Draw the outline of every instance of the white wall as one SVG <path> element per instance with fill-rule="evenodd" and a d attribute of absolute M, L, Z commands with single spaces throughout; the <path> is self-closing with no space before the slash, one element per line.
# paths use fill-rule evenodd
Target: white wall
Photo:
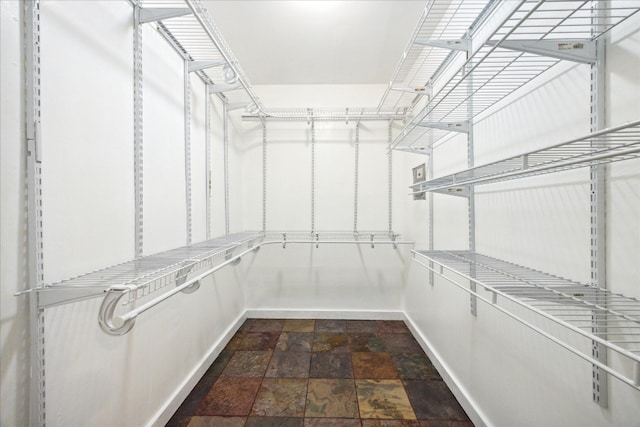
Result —
<path fill-rule="evenodd" d="M 602 409 L 591 399 L 591 365 L 480 302 L 477 318 L 470 315 L 468 295 L 442 279 L 436 278 L 434 287 L 428 284 L 428 271 L 414 263 L 409 268 L 405 311 L 419 335 L 428 345 L 433 358 L 446 369 L 446 376 L 489 425 L 541 425 L 558 426 L 637 425 L 640 393 L 614 379 L 609 379 L 610 393 L 609 409 Z M 589 175 L 588 168 L 533 178 L 476 187 L 476 232 L 478 252 L 586 283 L 590 279 L 589 248 Z M 563 63 L 477 119 L 475 130 L 475 160 L 481 164 L 589 133 L 589 67 Z M 607 201 L 608 282 L 610 289 L 637 298 L 640 294 L 637 257 L 640 250 L 640 162 L 633 160 L 610 165 Z M 640 17 L 636 16 L 613 31 L 607 53 L 609 96 L 606 107 L 608 126 L 615 126 L 640 117 L 640 31 Z M 435 195 L 435 249 L 466 249 L 467 213 L 464 199 Z M 435 149 L 435 177 L 462 169 L 466 160 L 462 142 L 454 139 Z M 557 332 L 589 354 L 589 343 L 574 336 Z M 415 214 L 414 227 L 419 229 L 425 226 Z"/>
<path fill-rule="evenodd" d="M 141 316 L 132 332 L 123 337 L 106 336 L 97 326 L 98 299 L 47 309 L 46 314 L 47 421 L 52 425 L 140 425 L 167 420 L 247 311 L 298 315 L 395 316 L 403 309 L 436 360 L 489 425 L 635 425 L 640 396 L 612 380 L 610 410 L 602 410 L 591 402 L 591 366 L 483 305 L 477 318 L 469 315 L 469 297 L 439 279 L 433 288 L 426 283 L 427 272 L 409 261 L 409 246 L 293 246 L 270 245 L 204 281 L 196 295 L 180 295 Z M 45 276 L 48 283 L 133 258 L 133 117 L 131 8 L 124 2 L 46 2 L 42 2 L 43 131 Z M 585 170 L 477 188 L 477 250 L 582 281 L 588 280 L 588 181 Z M 0 1 L 2 29 L 2 171 L 1 336 L 2 342 L 1 425 L 27 424 L 28 319 L 26 300 L 11 295 L 26 286 L 23 125 L 20 38 L 22 33 L 19 2 Z M 186 241 L 182 61 L 148 24 L 144 32 L 144 221 L 144 248 L 146 254 L 183 245 Z M 587 132 L 587 91 L 588 77 L 584 66 L 564 66 L 497 107 L 477 121 L 476 158 L 478 164 Z M 310 134 L 307 123 L 267 123 L 267 229 L 311 230 Z M 316 230 L 352 230 L 354 211 L 354 123 L 316 124 Z M 608 201 L 609 282 L 613 290 L 639 297 L 637 253 L 640 249 L 640 166 L 637 161 L 611 164 Z M 262 128 L 256 122 L 241 122 L 236 111 L 229 122 L 230 230 L 262 229 Z M 360 138 L 358 230 L 388 229 L 387 123 L 362 122 Z M 614 125 L 639 117 L 640 43 L 637 18 L 614 33 L 609 50 L 609 124 Z M 384 85 L 257 87 L 258 96 L 270 107 L 332 107 L 377 105 Z M 412 168 L 428 159 L 418 155 L 393 152 L 393 229 L 423 248 L 427 247 L 427 203 L 408 196 Z M 193 241 L 203 240 L 204 229 L 204 86 L 192 76 Z M 467 244 L 466 201 L 435 194 L 435 248 L 464 249 Z M 211 98 L 212 129 L 212 237 L 225 234 L 221 100 Z M 436 149 L 435 174 L 443 174 L 465 166 L 464 141 L 458 137 Z"/>
<path fill-rule="evenodd" d="M 360 232 L 371 231 L 387 232 L 389 228 L 388 162 L 388 122 L 362 122 L 359 133 L 357 224 L 355 216 L 355 186 L 356 138 L 355 121 L 319 122 L 314 123 L 315 148 L 312 152 L 312 129 L 307 122 L 267 122 L 266 213 L 266 230 L 273 231 L 341 231 L 352 234 L 355 226 Z M 312 245 L 272 245 L 263 247 L 254 264 L 247 268 L 246 305 L 248 310 L 271 310 L 279 313 L 294 312 L 298 315 L 315 315 L 319 312 L 339 312 L 341 316 L 367 316 L 360 313 L 400 312 L 402 304 L 404 271 L 409 255 L 408 246 L 395 249 L 391 246 L 378 245 L 373 249 L 368 245 L 357 246 L 333 244 L 316 247 Z M 299 85 L 291 87 L 257 86 L 256 91 L 266 105 L 276 107 L 287 106 L 334 107 L 331 102 L 347 105 L 375 105 L 385 87 L 368 85 L 352 86 L 310 86 Z M 255 122 L 241 122 L 244 131 L 242 164 L 244 183 L 243 191 L 246 209 L 243 215 L 247 229 L 262 229 L 262 203 L 263 139 L 262 126 Z M 400 196 L 394 212 L 393 227 L 401 225 L 402 209 L 405 205 Z M 407 192 L 404 178 L 394 182 L 396 191 Z M 312 185 L 312 158 L 315 165 L 315 178 Z M 407 176 L 407 171 L 397 171 L 397 176 Z"/>
<path fill-rule="evenodd" d="M 14 297 L 14 293 L 28 288 L 28 272 L 24 257 L 27 247 L 25 186 L 26 168 L 26 147 L 22 142 L 24 138 L 23 75 L 23 53 L 20 47 L 22 38 L 22 2 L 16 1 L 0 1 L 0 173 L 0 320 L 0 425 L 12 426 L 27 425 L 29 410 L 29 307 L 27 297 Z"/>
<path fill-rule="evenodd" d="M 41 1 L 42 139 L 44 250 L 44 270 L 46 284 L 134 259 L 134 236 L 132 8 L 127 2 L 101 1 L 85 2 Z M 136 426 L 166 422 L 244 318 L 243 272 L 230 267 L 205 280 L 196 295 L 181 294 L 139 318 L 133 332 L 123 337 L 111 337 L 100 330 L 97 321 L 100 298 L 45 309 L 46 425 Z M 2 286 L 2 319 L 1 424 L 9 426 L 29 424 L 29 321 L 27 299 L 12 294 L 27 287 L 25 152 L 23 139 L 22 6 L 20 2 L 2 1 L 2 12 L 2 183 Z M 146 255 L 186 244 L 183 61 L 150 25 L 143 26 L 144 111 L 144 251 Z M 193 242 L 205 239 L 204 84 L 192 75 L 192 162 Z M 212 98 L 212 144 L 217 148 L 221 139 L 220 101 Z M 219 207 L 221 183 L 214 182 L 212 204 Z M 214 233 L 223 234 L 225 226 L 215 219 Z M 217 168 L 221 158 L 214 148 L 211 158 Z"/>

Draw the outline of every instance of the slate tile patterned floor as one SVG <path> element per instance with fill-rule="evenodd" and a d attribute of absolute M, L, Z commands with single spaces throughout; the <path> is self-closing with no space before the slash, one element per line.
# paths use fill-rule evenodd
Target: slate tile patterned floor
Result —
<path fill-rule="evenodd" d="M 402 321 L 368 321 L 277 319 L 248 319 L 228 344 L 169 422 L 168 427 L 448 427 L 469 427 L 473 425 L 436 370 Z"/>

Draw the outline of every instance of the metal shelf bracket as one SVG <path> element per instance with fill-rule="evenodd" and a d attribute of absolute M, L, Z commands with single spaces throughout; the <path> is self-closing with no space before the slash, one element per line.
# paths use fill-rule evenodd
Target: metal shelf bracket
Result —
<path fill-rule="evenodd" d="M 213 85 L 209 85 L 209 94 L 217 94 L 225 92 L 230 91 L 241 89 L 241 86 L 237 85 L 221 84 L 211 84 Z"/>
<path fill-rule="evenodd" d="M 188 8 L 140 8 L 140 18 L 139 22 L 142 23 L 156 22 L 159 21 L 192 14 L 192 11 Z"/>
<path fill-rule="evenodd" d="M 416 39 L 414 42 L 415 44 L 434 47 L 459 51 L 468 51 L 470 46 L 469 40 L 465 39 L 445 40 Z"/>
<path fill-rule="evenodd" d="M 596 62 L 596 41 L 585 39 L 568 39 L 566 40 L 508 40 L 500 42 L 493 40 L 485 42 L 489 46 L 497 46 L 501 48 L 544 56 L 564 60 L 588 64 L 592 64 Z"/>
<path fill-rule="evenodd" d="M 189 61 L 188 68 L 189 72 L 194 72 L 225 65 L 227 63 L 224 61 Z"/>
<path fill-rule="evenodd" d="M 423 121 L 419 123 L 419 126 L 427 127 L 437 129 L 448 131 L 452 131 L 464 133 L 469 133 L 469 123 L 468 119 L 463 121 L 451 122 L 441 122 Z"/>

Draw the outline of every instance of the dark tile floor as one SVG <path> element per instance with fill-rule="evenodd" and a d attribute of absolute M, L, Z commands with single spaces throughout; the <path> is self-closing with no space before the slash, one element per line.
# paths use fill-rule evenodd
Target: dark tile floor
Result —
<path fill-rule="evenodd" d="M 471 422 L 418 344 L 402 321 L 376 321 L 248 319 L 206 373 L 167 425 L 185 427 L 219 426 L 224 427 L 415 427 L 474 426 Z"/>

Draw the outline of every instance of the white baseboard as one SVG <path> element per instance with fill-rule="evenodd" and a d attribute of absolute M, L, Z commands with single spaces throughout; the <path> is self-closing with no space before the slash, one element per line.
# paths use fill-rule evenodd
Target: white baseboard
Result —
<path fill-rule="evenodd" d="M 423 349 L 443 379 L 471 420 L 476 427 L 485 427 L 491 425 L 472 397 L 460 383 L 456 376 L 452 374 L 447 364 L 431 344 L 429 340 L 423 335 L 409 316 L 403 312 L 403 319 L 414 337 Z"/>
<path fill-rule="evenodd" d="M 352 320 L 405 320 L 405 315 L 400 311 L 369 311 L 349 310 L 345 311 L 325 310 L 318 310 L 308 311 L 304 310 L 254 309 L 250 309 L 245 312 L 247 318 L 284 319 L 329 319 Z"/>
<path fill-rule="evenodd" d="M 247 318 L 246 312 L 240 315 L 227 329 L 220 339 L 213 345 L 185 380 L 175 393 L 158 412 L 149 425 L 152 426 L 165 426 L 196 385 L 239 329 Z"/>

